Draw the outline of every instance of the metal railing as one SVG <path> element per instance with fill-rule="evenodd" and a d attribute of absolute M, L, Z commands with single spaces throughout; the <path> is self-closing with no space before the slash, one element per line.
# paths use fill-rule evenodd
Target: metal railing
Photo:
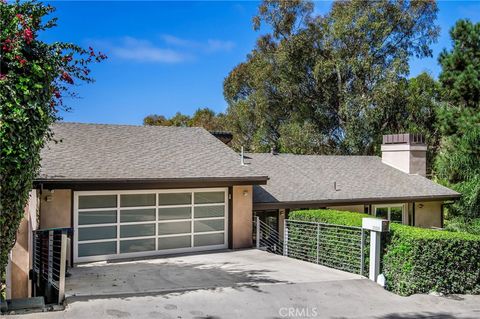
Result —
<path fill-rule="evenodd" d="M 365 249 L 367 239 L 366 234 L 361 227 L 354 227 L 339 225 L 312 222 L 285 220 L 284 249 L 284 255 L 289 257 L 306 261 L 337 269 L 359 274 L 363 275 L 365 271 L 365 257 L 366 253 Z"/>
<path fill-rule="evenodd" d="M 273 253 L 283 255 L 284 244 L 278 231 L 267 224 L 261 221 L 257 215 L 254 222 L 255 232 L 254 237 L 256 248 L 267 251 Z"/>
<path fill-rule="evenodd" d="M 33 244 L 34 248 L 33 259 L 32 279 L 33 285 L 33 296 L 44 296 L 46 303 L 56 303 L 61 304 L 65 296 L 65 281 L 67 249 L 67 235 L 70 230 L 69 228 L 58 228 L 56 229 L 51 229 L 37 230 L 33 232 Z"/>

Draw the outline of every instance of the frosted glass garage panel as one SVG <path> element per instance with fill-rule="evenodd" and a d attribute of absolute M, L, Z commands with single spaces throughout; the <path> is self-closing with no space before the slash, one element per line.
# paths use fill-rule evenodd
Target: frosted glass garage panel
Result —
<path fill-rule="evenodd" d="M 120 241 L 120 253 L 142 252 L 143 251 L 151 251 L 155 250 L 155 240 L 156 239 L 152 238 L 150 239 L 146 239 L 128 240 L 124 240 Z"/>
<path fill-rule="evenodd" d="M 79 257 L 83 257 L 101 255 L 105 255 L 116 254 L 116 248 L 117 244 L 115 240 L 110 242 L 91 243 L 79 244 L 78 247 L 78 255 Z"/>
<path fill-rule="evenodd" d="M 196 206 L 194 209 L 194 217 L 197 218 L 218 217 L 224 217 L 225 213 L 225 207 L 226 206 L 223 205 L 219 206 Z"/>
<path fill-rule="evenodd" d="M 196 220 L 194 223 L 194 231 L 197 232 L 205 232 L 216 231 L 220 231 L 224 230 L 224 219 L 220 219 L 216 220 Z"/>
<path fill-rule="evenodd" d="M 191 223 L 190 221 L 186 221 L 184 222 L 174 222 L 162 223 L 158 223 L 158 235 L 168 235 L 172 234 L 189 233 L 191 232 Z"/>
<path fill-rule="evenodd" d="M 191 247 L 191 237 L 190 235 L 188 236 L 181 236 L 169 237 L 159 238 L 158 241 L 158 250 L 169 249 L 187 248 Z"/>
<path fill-rule="evenodd" d="M 161 220 L 185 219 L 191 219 L 191 207 L 171 207 L 167 208 L 159 208 L 158 211 L 158 219 Z"/>
<path fill-rule="evenodd" d="M 155 219 L 155 214 L 156 210 L 154 208 L 150 209 L 141 209 L 121 210 L 120 213 L 120 222 L 133 222 L 154 221 Z"/>
<path fill-rule="evenodd" d="M 87 195 L 85 196 L 79 196 L 79 201 L 78 203 L 79 209 L 106 208 L 116 208 L 117 206 L 117 195 Z"/>
<path fill-rule="evenodd" d="M 195 235 L 194 238 L 194 246 L 196 247 L 203 246 L 216 245 L 220 245 L 224 244 L 224 233 L 218 233 L 216 234 L 209 234 Z"/>
<path fill-rule="evenodd" d="M 120 237 L 123 238 L 133 237 L 154 236 L 155 234 L 155 224 L 140 224 L 138 225 L 124 225 L 120 226 Z"/>
<path fill-rule="evenodd" d="M 93 240 L 108 239 L 112 239 L 117 237 L 117 227 L 115 226 L 103 226 L 99 227 L 83 227 L 78 229 L 78 241 Z"/>
<path fill-rule="evenodd" d="M 120 206 L 123 207 L 133 207 L 150 206 L 154 206 L 156 205 L 155 198 L 155 194 L 128 194 L 126 195 L 121 195 L 120 198 Z"/>
<path fill-rule="evenodd" d="M 160 206 L 181 205 L 187 205 L 191 204 L 191 193 L 160 193 L 158 196 L 158 203 Z"/>
<path fill-rule="evenodd" d="M 79 217 L 79 225 L 98 224 L 116 223 L 117 221 L 117 211 L 115 210 L 107 211 L 80 211 L 78 215 Z"/>
<path fill-rule="evenodd" d="M 224 203 L 225 201 L 225 192 L 196 192 L 194 195 L 194 204 L 199 204 L 218 203 Z"/>

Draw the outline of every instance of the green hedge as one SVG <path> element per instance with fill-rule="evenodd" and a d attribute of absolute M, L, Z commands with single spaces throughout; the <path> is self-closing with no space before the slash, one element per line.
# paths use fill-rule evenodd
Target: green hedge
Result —
<path fill-rule="evenodd" d="M 387 280 L 387 289 L 401 295 L 409 295 L 417 293 L 428 293 L 433 291 L 446 294 L 456 293 L 461 294 L 480 294 L 480 236 L 464 233 L 432 230 L 396 224 L 392 225 L 383 260 L 383 270 Z"/>
<path fill-rule="evenodd" d="M 362 218 L 369 217 L 373 217 L 367 214 L 350 212 L 334 210 L 320 209 L 318 210 L 304 210 L 294 211 L 289 213 L 289 219 L 295 220 L 316 222 L 325 223 L 335 224 L 349 226 L 355 226 L 362 227 Z"/>
<path fill-rule="evenodd" d="M 408 295 L 419 293 L 437 292 L 447 294 L 457 293 L 462 294 L 480 294 L 480 236 L 459 232 L 452 232 L 426 229 L 396 224 L 391 224 L 391 230 L 387 238 L 382 262 L 383 270 L 387 280 L 387 289 L 401 295 Z M 372 216 L 364 214 L 329 210 L 305 210 L 290 213 L 289 218 L 295 220 L 313 221 L 352 226 L 360 226 L 362 218 Z"/>

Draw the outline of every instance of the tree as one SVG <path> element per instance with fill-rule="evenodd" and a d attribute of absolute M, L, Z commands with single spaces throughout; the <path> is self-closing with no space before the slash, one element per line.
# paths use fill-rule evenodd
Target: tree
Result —
<path fill-rule="evenodd" d="M 225 130 L 225 118 L 224 114 L 220 113 L 216 113 L 212 110 L 208 108 L 198 108 L 191 117 L 178 112 L 172 117 L 169 119 L 162 115 L 149 115 L 145 117 L 143 121 L 144 125 L 172 126 L 187 127 L 202 127 L 209 131 L 220 130 Z"/>
<path fill-rule="evenodd" d="M 432 173 L 434 161 L 438 152 L 440 140 L 440 133 L 437 126 L 438 120 L 437 111 L 441 105 L 442 101 L 440 84 L 427 73 L 422 73 L 415 77 L 409 79 L 406 91 L 406 97 L 405 101 L 407 118 L 401 120 L 404 124 L 402 130 L 406 132 L 422 134 L 425 138 L 425 141 L 428 146 L 427 157 L 427 174 L 430 175 Z"/>
<path fill-rule="evenodd" d="M 77 82 L 92 82 L 88 65 L 93 62 L 98 62 L 106 58 L 101 52 L 95 52 L 91 47 L 87 50 L 73 44 L 56 42 L 50 45 L 38 39 L 40 33 L 56 26 L 56 19 L 49 19 L 48 15 L 54 11 L 54 7 L 33 1 L 9 3 L 1 1 L 0 6 L 0 38 L 1 42 L 0 61 L 0 243 L 1 250 L 0 261 L 1 276 L 3 280 L 9 252 L 15 243 L 16 233 L 19 226 L 33 181 L 37 175 L 40 165 L 40 151 L 46 141 L 53 137 L 49 128 L 52 123 L 59 119 L 57 110 L 68 107 L 62 103 L 64 96 L 77 96 L 70 88 Z"/>
<path fill-rule="evenodd" d="M 450 32 L 453 45 L 452 51 L 443 50 L 439 57 L 439 62 L 443 68 L 439 78 L 442 85 L 445 99 L 455 105 L 462 105 L 466 107 L 479 108 L 480 98 L 480 23 L 475 24 L 468 20 L 459 20 Z"/>
<path fill-rule="evenodd" d="M 271 32 L 259 37 L 255 47 L 244 62 L 235 67 L 224 81 L 224 95 L 228 103 L 227 120 L 234 134 L 233 146 L 241 144 L 254 151 L 264 151 L 273 146 L 281 150 L 304 153 L 343 154 L 373 154 L 379 151 L 377 147 L 380 143 L 382 134 L 399 132 L 408 126 L 405 119 L 410 116 L 406 105 L 408 82 L 408 61 L 411 56 L 423 57 L 431 56 L 430 44 L 438 37 L 438 27 L 433 24 L 438 10 L 434 1 L 353 1 L 335 1 L 330 12 L 323 16 L 314 16 L 312 3 L 303 1 L 265 1 L 260 5 L 258 14 L 254 19 L 254 26 L 257 30 L 266 25 Z M 305 141 L 305 135 L 299 134 L 303 129 L 311 138 Z"/>
<path fill-rule="evenodd" d="M 440 54 L 439 61 L 442 67 L 442 71 L 439 78 L 442 86 L 442 95 L 445 103 L 438 111 L 438 127 L 442 136 L 440 151 L 435 163 L 436 173 L 437 178 L 444 184 L 462 193 L 462 199 L 454 204 L 451 210 L 451 214 L 468 218 L 480 218 L 480 212 L 480 23 L 474 24 L 467 20 L 459 20 L 450 32 L 453 44 L 453 48 L 449 51 L 445 50 Z"/>

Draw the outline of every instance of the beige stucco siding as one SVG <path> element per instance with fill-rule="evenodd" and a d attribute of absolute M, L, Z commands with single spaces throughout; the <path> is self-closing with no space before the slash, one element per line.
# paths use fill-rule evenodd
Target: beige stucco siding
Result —
<path fill-rule="evenodd" d="M 72 191 L 69 189 L 57 189 L 53 191 L 44 190 L 40 197 L 40 228 L 70 227 L 72 227 L 71 221 L 72 203 Z"/>
<path fill-rule="evenodd" d="M 415 226 L 422 227 L 442 227 L 442 204 L 441 200 L 436 202 L 415 202 Z"/>
<path fill-rule="evenodd" d="M 7 288 L 8 293 L 7 298 L 13 298 L 11 299 L 31 297 L 31 285 L 28 274 L 32 266 L 32 231 L 36 229 L 37 197 L 36 191 L 34 189 L 30 194 L 29 200 L 24 210 L 24 215 L 17 231 L 16 242 L 11 252 L 8 268 L 7 276 L 11 276 L 7 280 L 8 287 Z"/>
<path fill-rule="evenodd" d="M 330 206 L 326 208 L 330 209 L 344 211 L 346 211 L 362 213 L 364 212 L 364 205 L 343 205 L 341 206 Z"/>
<path fill-rule="evenodd" d="M 253 187 L 250 185 L 246 186 L 233 186 L 232 203 L 232 248 L 235 249 L 252 247 L 252 225 Z"/>
<path fill-rule="evenodd" d="M 28 274 L 30 263 L 29 251 L 28 224 L 28 218 L 25 216 L 22 220 L 18 229 L 16 243 L 11 253 L 11 263 L 10 267 L 11 275 L 11 297 L 12 299 L 29 297 L 29 283 Z M 25 209 L 27 212 L 28 208 Z"/>

